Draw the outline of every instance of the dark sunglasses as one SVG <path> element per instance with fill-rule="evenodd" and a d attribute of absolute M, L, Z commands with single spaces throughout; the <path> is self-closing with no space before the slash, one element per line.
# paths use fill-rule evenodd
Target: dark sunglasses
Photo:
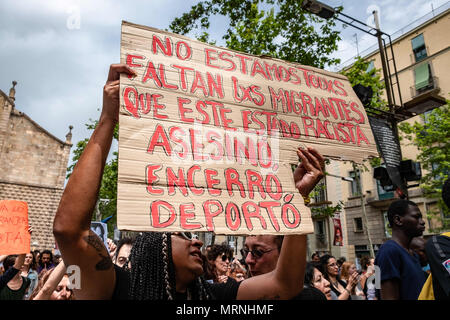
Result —
<path fill-rule="evenodd" d="M 224 253 L 221 258 L 224 263 L 227 259 L 231 262 L 233 258 L 233 257 L 225 255 Z"/>
<path fill-rule="evenodd" d="M 251 250 L 253 251 L 246 249 L 242 249 L 242 250 L 244 254 L 244 259 L 250 253 L 252 254 L 253 258 L 257 259 L 261 258 L 264 254 L 269 252 L 275 249 L 272 249 L 265 251 L 259 249 Z"/>
<path fill-rule="evenodd" d="M 174 235 L 177 235 L 182 237 L 187 240 L 191 241 L 195 239 L 198 239 L 198 235 L 190 232 L 175 232 Z"/>

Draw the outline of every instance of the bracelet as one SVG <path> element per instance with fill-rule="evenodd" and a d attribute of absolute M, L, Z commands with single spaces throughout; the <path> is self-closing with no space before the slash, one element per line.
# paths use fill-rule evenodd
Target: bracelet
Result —
<path fill-rule="evenodd" d="M 302 195 L 304 202 L 304 203 L 306 206 L 310 204 L 311 200 L 309 196 L 308 194 L 308 196 L 304 196 Z"/>
<path fill-rule="evenodd" d="M 344 288 L 347 292 L 350 296 L 351 294 L 351 292 L 346 288 Z"/>

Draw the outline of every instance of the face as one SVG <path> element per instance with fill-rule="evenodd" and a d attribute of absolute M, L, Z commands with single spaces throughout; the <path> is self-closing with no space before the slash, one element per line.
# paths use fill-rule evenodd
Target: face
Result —
<path fill-rule="evenodd" d="M 219 275 L 225 275 L 228 270 L 230 263 L 230 257 L 229 257 L 224 253 L 222 253 L 218 255 L 214 261 L 214 264 Z"/>
<path fill-rule="evenodd" d="M 117 258 L 115 264 L 120 267 L 123 267 L 126 262 L 127 262 L 130 255 L 131 250 L 132 246 L 129 244 L 123 244 L 120 249 L 118 253 Z"/>
<path fill-rule="evenodd" d="M 338 266 L 335 258 L 331 258 L 328 260 L 327 267 L 327 271 L 330 276 L 336 277 L 338 274 Z"/>
<path fill-rule="evenodd" d="M 404 216 L 398 217 L 401 222 L 401 227 L 408 236 L 413 237 L 421 236 L 425 228 L 425 223 L 422 218 L 422 214 L 417 206 L 412 206 L 410 205 L 407 210 Z"/>
<path fill-rule="evenodd" d="M 49 264 L 50 262 L 50 254 L 45 253 L 43 254 L 42 255 L 42 263 L 45 264 Z"/>
<path fill-rule="evenodd" d="M 324 278 L 322 274 L 318 269 L 314 268 L 314 277 L 312 285 L 323 293 L 324 293 L 327 299 L 327 300 L 331 300 L 331 295 L 330 282 Z"/>
<path fill-rule="evenodd" d="M 70 283 L 67 275 L 65 275 L 51 295 L 50 300 L 68 300 L 71 296 L 73 291 L 68 288 L 68 287 Z"/>
<path fill-rule="evenodd" d="M 349 271 L 348 269 L 349 275 L 353 275 L 352 274 L 357 271 L 356 266 L 355 264 L 352 264 L 349 269 Z"/>
<path fill-rule="evenodd" d="M 171 235 L 172 247 L 172 257 L 175 268 L 176 279 L 177 283 L 189 283 L 199 276 L 203 274 L 203 262 L 201 252 L 200 250 L 203 244 L 199 239 L 188 240 L 178 233 L 176 232 Z"/>
<path fill-rule="evenodd" d="M 243 281 L 245 278 L 244 279 L 244 274 L 242 273 L 236 273 L 235 278 L 236 281 L 239 282 Z"/>
<path fill-rule="evenodd" d="M 245 260 L 249 267 L 250 275 L 255 276 L 268 273 L 274 270 L 278 261 L 279 253 L 276 243 L 274 242 L 275 236 L 264 235 L 266 236 L 253 236 L 247 237 L 244 246 L 244 250 L 248 250 L 253 252 L 253 254 L 249 252 L 245 258 Z"/>
<path fill-rule="evenodd" d="M 33 255 L 31 253 L 27 253 L 24 262 L 25 267 L 26 266 L 30 266 L 33 260 Z"/>

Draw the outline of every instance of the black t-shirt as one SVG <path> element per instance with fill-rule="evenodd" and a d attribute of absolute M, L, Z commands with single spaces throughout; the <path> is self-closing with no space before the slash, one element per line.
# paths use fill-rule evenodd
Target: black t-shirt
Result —
<path fill-rule="evenodd" d="M 323 293 L 318 289 L 314 287 L 305 287 L 297 296 L 292 299 L 293 300 L 318 300 L 322 301 L 324 300 L 326 301 L 327 299 L 324 293 Z"/>
<path fill-rule="evenodd" d="M 211 296 L 212 300 L 236 300 L 238 290 L 240 283 L 229 277 L 227 283 L 205 283 L 211 293 L 212 297 Z M 129 298 L 130 273 L 126 271 L 115 265 L 114 265 L 116 276 L 116 283 L 112 298 L 112 300 L 128 300 Z M 185 293 L 176 293 L 175 300 L 187 300 L 187 294 Z"/>
<path fill-rule="evenodd" d="M 338 297 L 343 293 L 341 292 L 340 292 L 335 288 L 333 284 L 332 285 L 330 280 L 330 287 L 331 291 L 335 293 Z M 346 288 L 346 283 L 342 280 L 338 280 L 339 283 L 345 288 Z M 352 300 L 350 294 L 347 300 Z"/>
<path fill-rule="evenodd" d="M 207 285 L 212 295 L 212 300 L 236 300 L 237 295 L 239 287 L 241 283 L 242 282 L 238 282 L 232 278 L 229 277 L 226 283 L 207 283 Z"/>

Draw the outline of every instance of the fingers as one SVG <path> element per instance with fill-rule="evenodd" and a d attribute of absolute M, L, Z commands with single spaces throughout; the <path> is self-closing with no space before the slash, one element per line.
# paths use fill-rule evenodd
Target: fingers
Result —
<path fill-rule="evenodd" d="M 110 68 L 107 81 L 112 81 L 119 80 L 120 78 L 120 73 L 125 73 L 129 75 L 135 76 L 137 75 L 136 72 L 126 65 L 124 64 L 112 64 L 110 67 Z"/>
<path fill-rule="evenodd" d="M 322 171 L 322 165 L 319 161 L 319 159 L 307 150 L 305 150 L 307 149 L 303 150 L 304 155 L 308 158 L 309 162 L 314 166 L 314 168 L 320 171 Z"/>
<path fill-rule="evenodd" d="M 322 169 L 323 171 L 325 168 L 325 160 L 323 156 L 314 148 L 313 147 L 309 147 L 307 148 L 310 153 L 316 157 L 320 164 L 320 166 Z"/>
<path fill-rule="evenodd" d="M 304 166 L 302 167 L 308 171 L 312 171 L 314 168 L 312 164 L 311 164 L 309 160 L 304 154 L 304 150 L 303 150 L 300 148 L 298 148 L 297 153 L 301 161 L 301 165 Z"/>

